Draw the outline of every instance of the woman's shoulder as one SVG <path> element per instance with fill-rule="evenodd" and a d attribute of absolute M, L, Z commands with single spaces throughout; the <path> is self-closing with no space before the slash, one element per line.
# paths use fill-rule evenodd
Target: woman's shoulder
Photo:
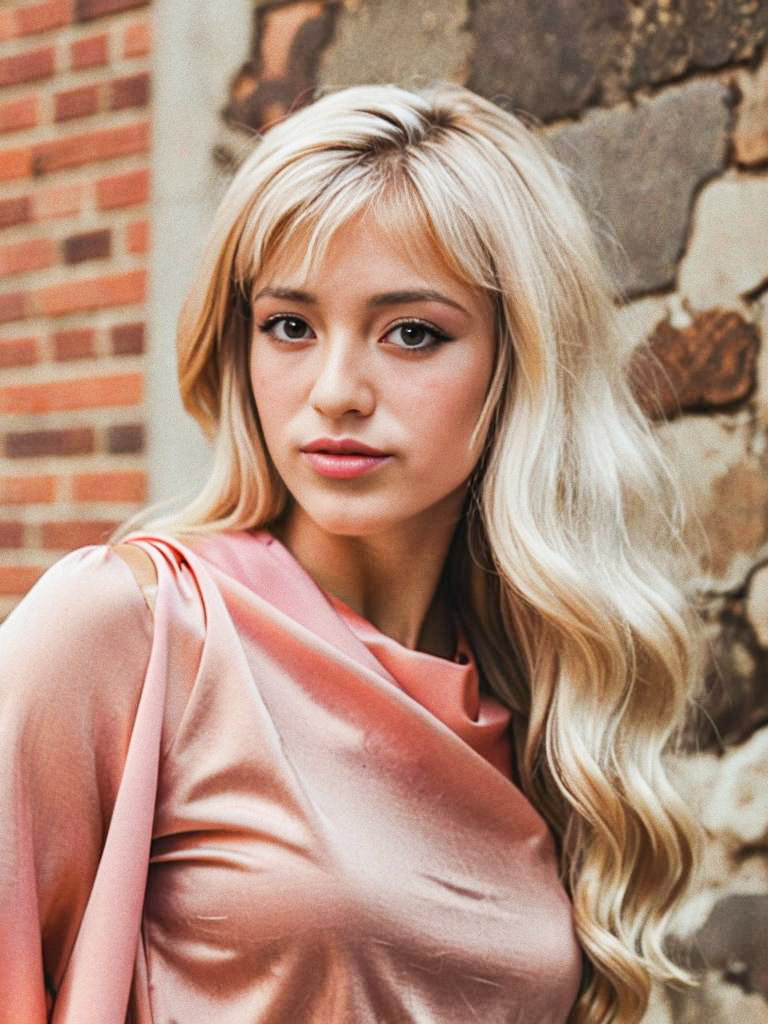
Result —
<path fill-rule="evenodd" d="M 151 636 L 151 622 L 148 617 L 137 574 L 113 547 L 106 543 L 78 548 L 65 555 L 47 569 L 3 623 L 3 629 L 17 629 L 20 621 L 27 623 L 34 618 L 45 620 L 47 628 L 56 627 L 57 632 L 65 633 L 73 628 L 88 627 L 91 631 L 97 626 L 119 623 L 125 626 L 131 623 L 144 636 Z"/>
<path fill-rule="evenodd" d="M 211 583 L 215 581 L 220 585 L 225 577 L 237 581 L 257 594 L 272 593 L 276 581 L 297 572 L 297 563 L 282 545 L 277 543 L 271 532 L 263 528 L 241 529 L 228 529 L 212 528 L 189 531 L 137 532 L 126 535 L 115 549 L 119 557 L 123 557 L 132 570 L 139 585 L 145 592 L 156 585 L 155 567 L 147 551 L 162 552 L 165 562 L 174 564 L 174 572 L 188 573 L 200 584 L 201 577 Z"/>
<path fill-rule="evenodd" d="M 0 716 L 5 730 L 21 730 L 35 749 L 53 747 L 64 751 L 78 749 L 80 733 L 89 737 L 95 748 L 108 740 L 122 746 L 128 733 L 143 684 L 153 642 L 152 616 L 130 567 L 107 545 L 94 545 L 71 551 L 48 569 L 0 626 Z"/>

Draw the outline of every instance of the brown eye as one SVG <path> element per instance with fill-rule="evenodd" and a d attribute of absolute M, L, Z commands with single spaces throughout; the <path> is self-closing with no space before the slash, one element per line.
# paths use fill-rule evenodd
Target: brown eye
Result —
<path fill-rule="evenodd" d="M 402 340 L 409 346 L 417 346 L 421 344 L 429 334 L 426 328 L 420 324 L 405 324 L 399 328 Z"/>
<path fill-rule="evenodd" d="M 433 348 L 445 341 L 450 340 L 449 336 L 430 325 L 419 321 L 406 321 L 397 325 L 388 332 L 388 337 L 399 337 L 401 343 L 396 346 L 419 351 Z"/>
<path fill-rule="evenodd" d="M 277 340 L 285 342 L 303 340 L 313 336 L 310 327 L 303 319 L 293 316 L 280 315 L 269 319 L 261 325 L 260 329 Z"/>

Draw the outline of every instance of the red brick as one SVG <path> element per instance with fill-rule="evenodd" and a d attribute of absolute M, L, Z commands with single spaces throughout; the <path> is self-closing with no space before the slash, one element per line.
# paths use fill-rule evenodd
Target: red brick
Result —
<path fill-rule="evenodd" d="M 113 355 L 135 355 L 144 353 L 144 345 L 145 335 L 143 323 L 132 323 L 115 326 L 111 331 L 111 347 Z"/>
<path fill-rule="evenodd" d="M 27 295 L 23 292 L 14 292 L 0 295 L 0 323 L 14 321 L 24 319 L 27 314 Z"/>
<path fill-rule="evenodd" d="M 19 548 L 23 546 L 24 523 L 18 521 L 0 520 L 0 548 Z"/>
<path fill-rule="evenodd" d="M 55 102 L 54 118 L 56 122 L 87 116 L 97 113 L 100 107 L 100 87 L 96 85 L 88 85 L 56 94 L 54 98 Z"/>
<path fill-rule="evenodd" d="M 117 521 L 109 520 L 83 521 L 76 520 L 74 521 L 46 522 L 42 523 L 42 547 L 48 549 L 67 550 L 93 544 L 99 544 L 105 542 L 117 526 Z"/>
<path fill-rule="evenodd" d="M 63 169 L 82 166 L 94 162 L 112 159 L 119 156 L 148 151 L 150 142 L 150 125 L 148 121 L 144 121 L 37 144 L 33 146 L 33 167 L 36 174 L 49 173 Z"/>
<path fill-rule="evenodd" d="M 71 44 L 70 51 L 71 66 L 75 71 L 105 65 L 109 62 L 108 43 L 108 37 L 105 33 L 75 41 Z"/>
<path fill-rule="evenodd" d="M 41 382 L 32 384 L 0 387 L 0 413 L 35 413 L 87 408 L 136 405 L 143 400 L 143 375 L 138 373 Z"/>
<path fill-rule="evenodd" d="M 128 424 L 116 424 L 109 427 L 107 433 L 107 451 L 111 454 L 136 454 L 144 451 L 145 443 L 145 435 L 143 423 L 130 423 Z"/>
<path fill-rule="evenodd" d="M 145 253 L 149 250 L 150 240 L 150 224 L 148 219 L 143 220 L 131 223 L 125 228 L 125 244 L 128 251 L 132 253 Z"/>
<path fill-rule="evenodd" d="M 0 87 L 46 78 L 52 76 L 55 70 L 55 49 L 49 46 L 35 50 L 0 58 Z"/>
<path fill-rule="evenodd" d="M 0 181 L 4 181 L 27 177 L 31 174 L 32 166 L 32 151 L 28 146 L 0 151 Z"/>
<path fill-rule="evenodd" d="M 85 358 L 91 358 L 95 356 L 94 342 L 96 333 L 91 329 L 85 328 L 75 328 L 57 332 L 53 334 L 54 357 L 57 361 L 66 361 Z"/>
<path fill-rule="evenodd" d="M 34 211 L 36 219 L 43 220 L 69 216 L 80 213 L 83 188 L 79 183 L 47 189 L 34 194 Z"/>
<path fill-rule="evenodd" d="M 22 273 L 51 266 L 56 262 L 56 245 L 49 239 L 34 239 L 10 244 L 0 247 L 0 276 Z"/>
<path fill-rule="evenodd" d="M 68 427 L 70 428 L 10 432 L 5 437 L 5 455 L 10 458 L 49 457 L 48 456 L 90 454 L 95 450 L 95 433 L 91 427 Z"/>
<path fill-rule="evenodd" d="M 0 10 L 0 41 L 6 40 L 14 37 L 18 34 L 13 10 L 9 8 L 4 8 Z"/>
<path fill-rule="evenodd" d="M 32 218 L 32 203 L 29 196 L 20 197 L 0 200 L 0 228 L 12 226 L 19 224 L 28 223 Z"/>
<path fill-rule="evenodd" d="M 69 24 L 72 18 L 72 0 L 46 0 L 46 2 L 38 3 L 16 9 L 15 16 L 18 35 L 23 35 L 40 33 Z"/>
<path fill-rule="evenodd" d="M 111 231 L 107 229 L 102 229 L 70 236 L 64 240 L 64 262 L 68 264 L 75 264 L 91 259 L 108 258 L 111 254 Z"/>
<path fill-rule="evenodd" d="M 110 84 L 110 109 L 115 110 L 137 107 L 143 107 L 148 105 L 150 96 L 150 77 L 148 73 L 143 72 L 138 74 L 113 80 Z"/>
<path fill-rule="evenodd" d="M 38 360 L 37 347 L 37 340 L 33 337 L 25 337 L 16 339 L 0 340 L 0 369 L 34 364 Z"/>
<path fill-rule="evenodd" d="M 32 476 L 10 476 L 0 477 L 0 505 L 8 505 L 38 503 L 51 503 L 55 500 L 56 478 L 51 475 L 36 475 Z"/>
<path fill-rule="evenodd" d="M 81 21 L 89 21 L 103 16 L 136 8 L 146 6 L 150 0 L 76 0 L 76 20 Z"/>
<path fill-rule="evenodd" d="M 38 122 L 38 96 L 27 96 L 0 105 L 0 132 L 14 131 L 35 126 Z"/>
<path fill-rule="evenodd" d="M 22 595 L 28 591 L 45 571 L 44 567 L 21 566 L 17 567 L 0 567 L 0 595 Z"/>
<path fill-rule="evenodd" d="M 96 183 L 96 195 L 98 207 L 103 210 L 146 203 L 149 197 L 150 174 L 148 170 L 139 170 L 103 178 Z"/>
<path fill-rule="evenodd" d="M 142 269 L 102 277 L 70 281 L 49 286 L 37 292 L 37 305 L 40 312 L 48 316 L 58 316 L 72 312 L 125 305 L 133 305 L 143 303 L 146 297 L 146 271 Z"/>
<path fill-rule="evenodd" d="M 142 56 L 146 55 L 150 52 L 151 46 L 151 33 L 150 26 L 148 21 L 138 21 L 126 27 L 124 34 L 123 56 L 127 58 Z"/>
<path fill-rule="evenodd" d="M 74 475 L 72 484 L 74 501 L 132 502 L 140 503 L 146 500 L 147 490 L 147 474 L 139 470 L 114 470 L 112 471 L 85 473 Z"/>

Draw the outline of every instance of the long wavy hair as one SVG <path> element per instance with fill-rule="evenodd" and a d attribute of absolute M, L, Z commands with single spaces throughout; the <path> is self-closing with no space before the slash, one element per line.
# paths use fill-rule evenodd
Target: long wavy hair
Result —
<path fill-rule="evenodd" d="M 584 958 L 583 984 L 569 1019 L 573 1024 L 633 1024 L 646 1010 L 652 980 L 693 984 L 689 972 L 671 959 L 666 938 L 671 916 L 680 906 L 699 856 L 700 832 L 666 776 L 662 757 L 678 740 L 698 667 L 691 614 L 666 558 L 679 541 L 681 513 L 672 476 L 627 383 L 611 284 L 567 175 L 535 130 L 513 115 L 458 85 L 439 85 L 416 92 L 393 86 L 363 86 L 332 92 L 280 122 L 254 144 L 221 202 L 178 328 L 178 368 L 183 403 L 215 444 L 211 475 L 201 491 L 182 511 L 144 525 L 182 534 L 267 527 L 282 515 L 290 498 L 268 455 L 249 381 L 250 285 L 263 267 L 300 241 L 310 266 L 340 226 L 365 209 L 407 241 L 432 243 L 455 275 L 491 296 L 496 310 L 496 365 L 476 430 L 484 443 L 445 565 L 457 608 L 486 684 L 512 711 L 517 783 L 552 828 Z"/>

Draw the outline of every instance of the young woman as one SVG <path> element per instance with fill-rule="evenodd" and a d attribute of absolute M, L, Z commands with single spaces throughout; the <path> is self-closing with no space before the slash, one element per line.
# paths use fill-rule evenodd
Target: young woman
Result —
<path fill-rule="evenodd" d="M 664 950 L 665 925 L 685 893 L 695 856 L 697 831 L 666 778 L 660 757 L 683 719 L 694 658 L 686 603 L 660 565 L 675 536 L 674 495 L 655 444 L 624 380 L 610 291 L 582 213 L 557 163 L 521 121 L 459 86 L 415 92 L 382 86 L 339 90 L 281 122 L 253 147 L 223 199 L 179 325 L 179 376 L 185 405 L 216 443 L 212 474 L 201 494 L 180 513 L 122 533 L 119 544 L 80 548 L 50 569 L 0 630 L 2 660 L 3 954 L 0 958 L 0 1020 L 34 1022 L 356 1022 L 571 1024 L 640 1021 L 653 979 L 689 981 Z"/>

